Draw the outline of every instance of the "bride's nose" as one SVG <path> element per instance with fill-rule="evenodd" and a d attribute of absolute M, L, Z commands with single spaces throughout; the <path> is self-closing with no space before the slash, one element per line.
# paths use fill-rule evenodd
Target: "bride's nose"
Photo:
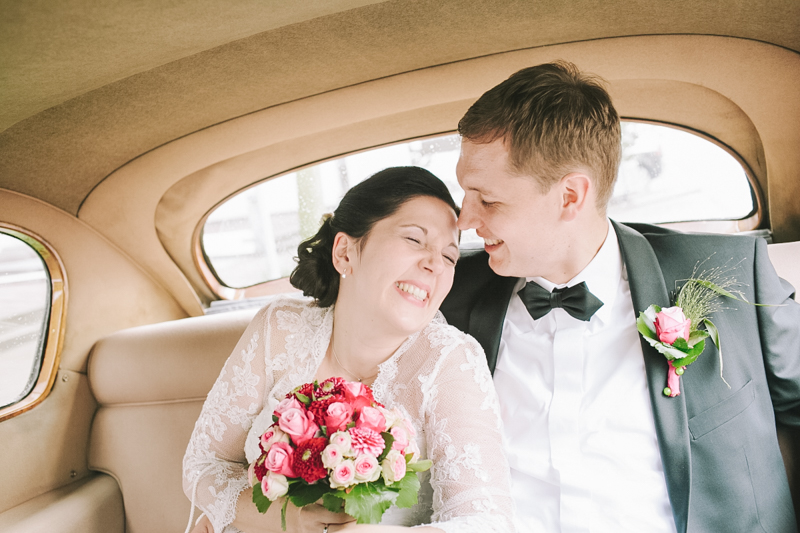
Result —
<path fill-rule="evenodd" d="M 444 268 L 444 259 L 441 253 L 433 250 L 429 250 L 421 261 L 421 265 L 424 269 L 429 271 L 436 275 L 440 274 Z"/>

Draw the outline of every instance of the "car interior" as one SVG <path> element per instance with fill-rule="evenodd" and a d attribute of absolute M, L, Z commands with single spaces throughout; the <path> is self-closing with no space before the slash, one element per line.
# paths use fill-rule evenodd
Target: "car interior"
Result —
<path fill-rule="evenodd" d="M 272 295 L 293 290 L 286 280 L 300 235 L 337 201 L 343 188 L 369 176 L 368 166 L 430 163 L 451 174 L 458 154 L 457 121 L 482 93 L 523 67 L 563 59 L 603 78 L 630 137 L 622 171 L 629 172 L 625 187 L 640 184 L 650 196 L 627 196 L 619 185 L 619 212 L 680 230 L 754 234 L 767 238 L 774 269 L 795 287 L 800 285 L 800 3 L 791 0 L 637 2 L 633 1 L 403 0 L 217 1 L 69 2 L 1 2 L 0 29 L 0 473 L 0 532 L 140 533 L 185 529 L 191 506 L 181 487 L 181 459 L 206 395 L 258 306 Z M 698 206 L 676 215 L 680 202 L 665 194 L 683 171 L 668 160 L 668 148 L 650 143 L 640 125 L 651 125 L 699 139 L 734 163 L 743 188 L 743 207 L 732 214 L 702 214 L 702 206 L 734 205 L 724 194 L 735 190 L 726 174 L 701 191 L 690 188 L 716 170 L 677 151 L 680 164 L 696 167 L 697 175 L 685 180 Z M 800 509 L 800 441 L 791 428 L 777 428 L 796 509 Z M 265 248 L 243 230 L 246 209 L 264 218 L 269 203 L 272 215 L 258 229 L 273 243 Z M 228 265 L 241 265 L 248 257 L 256 266 L 240 279 L 226 276 Z M 305 216 L 302 192 L 322 199 Z M 402 149 L 400 164 L 386 155 Z"/>

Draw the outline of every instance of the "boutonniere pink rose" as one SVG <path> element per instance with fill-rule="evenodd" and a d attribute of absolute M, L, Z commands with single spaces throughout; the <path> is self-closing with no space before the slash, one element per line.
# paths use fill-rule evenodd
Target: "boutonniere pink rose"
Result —
<path fill-rule="evenodd" d="M 720 303 L 723 297 L 748 303 L 743 294 L 734 288 L 740 285 L 734 277 L 726 275 L 733 268 L 719 267 L 698 273 L 696 266 L 692 277 L 686 280 L 678 291 L 673 307 L 663 308 L 653 304 L 638 316 L 637 329 L 645 340 L 667 359 L 668 367 L 667 385 L 663 391 L 664 395 L 671 397 L 680 395 L 680 378 L 688 366 L 698 359 L 706 347 L 706 340 L 710 339 L 717 348 L 719 356 L 720 378 L 730 387 L 723 377 L 723 362 L 719 331 L 710 318 L 711 314 L 723 310 Z M 750 305 L 763 306 L 768 305 L 755 303 Z"/>

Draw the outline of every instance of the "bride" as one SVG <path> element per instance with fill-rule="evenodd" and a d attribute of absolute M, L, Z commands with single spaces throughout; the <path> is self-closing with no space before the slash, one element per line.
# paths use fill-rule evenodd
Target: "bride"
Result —
<path fill-rule="evenodd" d="M 508 466 L 502 450 L 498 401 L 482 349 L 475 340 L 446 324 L 437 310 L 452 285 L 458 253 L 457 207 L 444 184 L 429 172 L 415 166 L 384 169 L 347 192 L 334 214 L 324 221 L 318 233 L 298 247 L 298 263 L 290 282 L 313 299 L 281 296 L 260 310 L 245 332 L 209 394 L 193 433 L 183 461 L 183 491 L 205 515 L 193 532 L 280 532 L 280 505 L 272 505 L 264 516 L 255 510 L 246 467 L 259 456 L 258 438 L 272 422 L 273 409 L 296 385 L 335 376 L 371 385 L 376 400 L 389 408 L 400 406 L 412 420 L 421 457 L 434 462 L 429 474 L 422 474 L 418 504 L 409 509 L 390 508 L 379 525 L 358 525 L 344 513 L 331 513 L 318 504 L 300 508 L 287 507 L 287 532 L 390 532 L 398 526 L 428 525 L 420 530 L 435 532 L 513 532 Z"/>

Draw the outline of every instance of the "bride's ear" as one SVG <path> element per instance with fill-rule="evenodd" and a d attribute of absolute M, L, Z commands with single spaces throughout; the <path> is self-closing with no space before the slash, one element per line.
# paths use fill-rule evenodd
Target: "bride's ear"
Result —
<path fill-rule="evenodd" d="M 334 268 L 341 274 L 345 273 L 347 274 L 352 273 L 355 259 L 357 255 L 357 249 L 356 242 L 352 237 L 342 232 L 338 232 L 334 238 L 332 249 L 332 260 Z"/>

